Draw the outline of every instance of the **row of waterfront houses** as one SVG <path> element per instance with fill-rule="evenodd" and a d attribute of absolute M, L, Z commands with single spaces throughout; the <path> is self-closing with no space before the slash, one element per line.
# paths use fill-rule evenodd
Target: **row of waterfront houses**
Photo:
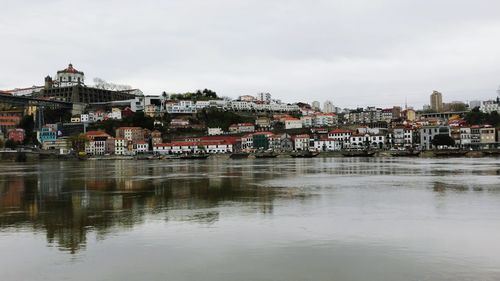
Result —
<path fill-rule="evenodd" d="M 455 142 L 455 147 L 465 149 L 487 149 L 498 148 L 500 144 L 500 130 L 490 126 L 425 126 L 419 127 L 402 126 L 391 129 L 362 127 L 351 130 L 344 129 L 322 130 L 311 130 L 311 133 L 291 135 L 287 133 L 276 133 L 269 131 L 263 131 L 257 132 L 251 131 L 238 135 L 220 135 L 175 139 L 169 142 L 164 142 L 160 132 L 147 130 L 140 127 L 117 127 L 115 137 L 101 131 L 92 131 L 86 132 L 85 152 L 90 155 L 134 155 L 144 153 L 169 154 L 194 153 L 208 153 L 215 154 L 239 151 L 269 150 L 282 151 L 303 150 L 326 151 L 339 151 L 345 149 L 357 149 L 370 148 L 375 149 L 410 148 L 425 150 L 435 149 L 431 141 L 438 135 L 449 135 Z M 58 148 L 68 148 L 68 137 L 59 137 L 59 133 L 54 126 L 45 126 L 39 134 L 39 138 L 45 149 Z M 19 138 L 18 134 L 12 132 L 12 138 Z"/>
<path fill-rule="evenodd" d="M 113 137 L 103 131 L 90 131 L 84 134 L 88 141 L 85 144 L 85 152 L 89 155 L 133 155 L 150 152 L 151 148 L 151 145 L 156 145 L 162 142 L 161 132 L 155 131 L 150 132 L 149 130 L 138 127 L 121 127 L 116 130 L 116 137 Z"/>

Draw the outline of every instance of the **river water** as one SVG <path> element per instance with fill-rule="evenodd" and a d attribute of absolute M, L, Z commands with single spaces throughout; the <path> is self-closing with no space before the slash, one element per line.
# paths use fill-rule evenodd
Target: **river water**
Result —
<path fill-rule="evenodd" d="M 278 159 L 209 160 L 44 162 L 35 164 L 0 163 L 0 280 L 287 280 L 368 280 L 373 281 L 420 280 L 500 280 L 500 158 L 415 159 L 403 158 L 340 158 Z"/>

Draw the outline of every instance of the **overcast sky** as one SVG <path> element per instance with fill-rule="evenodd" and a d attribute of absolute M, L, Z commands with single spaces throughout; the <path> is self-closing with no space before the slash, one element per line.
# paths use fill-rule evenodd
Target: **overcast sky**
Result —
<path fill-rule="evenodd" d="M 215 90 L 218 94 L 233 97 L 267 91 L 284 101 L 322 101 L 329 99 L 339 107 L 404 105 L 405 100 L 418 107 L 428 102 L 432 90 L 442 91 L 445 101 L 495 98 L 500 81 L 500 1 L 435 0 L 431 1 L 393 0 L 324 0 L 255 0 L 75 1 L 2 1 L 0 12 L 0 89 L 41 85 L 45 75 L 53 75 L 72 61 L 75 68 L 85 72 L 87 84 L 92 84 L 95 77 L 140 88 L 146 94 L 159 94 L 163 91 L 182 92 L 206 88 Z"/>

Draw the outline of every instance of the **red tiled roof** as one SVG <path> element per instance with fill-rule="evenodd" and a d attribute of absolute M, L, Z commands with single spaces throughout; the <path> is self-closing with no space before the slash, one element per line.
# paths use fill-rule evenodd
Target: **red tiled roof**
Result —
<path fill-rule="evenodd" d="M 293 139 L 300 138 L 310 138 L 310 136 L 306 134 L 300 134 L 302 135 L 298 135 L 292 136 Z"/>
<path fill-rule="evenodd" d="M 66 69 L 58 71 L 58 73 L 62 72 L 73 73 L 82 73 L 83 75 L 83 72 L 79 71 L 72 67 L 74 66 L 70 63 Z"/>
<path fill-rule="evenodd" d="M 335 129 L 329 132 L 330 134 L 335 133 L 352 133 L 352 131 L 348 130 L 339 129 Z"/>
<path fill-rule="evenodd" d="M 233 144 L 239 141 L 240 139 L 239 137 L 229 136 L 204 136 L 199 139 L 202 141 L 224 141 L 229 143 L 233 143 Z"/>
<path fill-rule="evenodd" d="M 273 135 L 273 134 L 272 132 L 264 131 L 262 132 L 258 132 L 252 134 L 254 135 Z"/>
<path fill-rule="evenodd" d="M 92 137 L 103 136 L 111 137 L 110 135 L 103 131 L 88 131 L 85 135 L 88 137 Z"/>
<path fill-rule="evenodd" d="M 230 125 L 230 127 L 234 127 L 247 126 L 255 126 L 255 124 L 251 123 L 237 123 L 239 124 L 234 124 Z"/>

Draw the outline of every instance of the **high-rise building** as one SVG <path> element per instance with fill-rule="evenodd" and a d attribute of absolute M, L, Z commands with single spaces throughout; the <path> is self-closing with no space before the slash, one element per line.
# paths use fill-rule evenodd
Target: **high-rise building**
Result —
<path fill-rule="evenodd" d="M 470 101 L 469 104 L 469 109 L 473 109 L 477 107 L 479 107 L 477 108 L 481 107 L 482 103 L 482 101 L 478 100 L 472 100 L 474 101 Z"/>
<path fill-rule="evenodd" d="M 329 100 L 326 100 L 323 105 L 323 112 L 326 113 L 333 113 L 335 110 L 333 103 Z"/>
<path fill-rule="evenodd" d="M 257 100 L 260 101 L 268 103 L 272 102 L 271 101 L 271 94 L 269 93 L 258 93 L 257 96 Z"/>
<path fill-rule="evenodd" d="M 321 105 L 319 101 L 313 101 L 312 104 L 312 109 L 318 111 L 320 111 Z"/>
<path fill-rule="evenodd" d="M 437 91 L 433 91 L 433 92 L 430 96 L 430 101 L 431 109 L 435 112 L 439 112 L 443 111 L 442 93 L 441 95 L 441 93 Z"/>

